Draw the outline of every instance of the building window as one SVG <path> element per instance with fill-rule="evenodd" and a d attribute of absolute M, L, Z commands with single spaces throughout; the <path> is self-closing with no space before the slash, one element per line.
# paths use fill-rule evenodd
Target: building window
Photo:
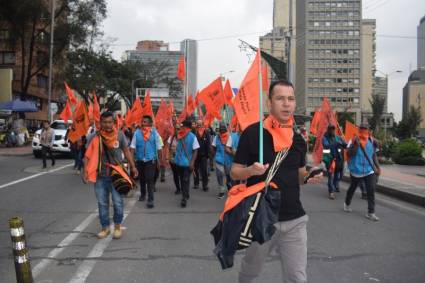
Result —
<path fill-rule="evenodd" d="M 10 38 L 10 34 L 9 30 L 0 30 L 0 40 L 8 40 Z"/>
<path fill-rule="evenodd" d="M 43 75 L 38 75 L 37 78 L 37 86 L 41 88 L 47 88 L 48 82 L 48 77 Z"/>
<path fill-rule="evenodd" d="M 0 64 L 15 64 L 16 60 L 15 52 L 0 52 Z"/>

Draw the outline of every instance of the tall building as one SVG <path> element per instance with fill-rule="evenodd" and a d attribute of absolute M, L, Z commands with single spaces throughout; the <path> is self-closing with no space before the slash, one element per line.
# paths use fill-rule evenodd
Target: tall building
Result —
<path fill-rule="evenodd" d="M 169 49 L 169 44 L 162 41 L 142 40 L 144 41 L 140 41 L 137 43 L 136 50 L 143 51 L 168 51 Z"/>
<path fill-rule="evenodd" d="M 425 69 L 420 69 L 422 70 L 417 70 L 413 72 L 409 77 L 407 82 L 403 89 L 403 119 L 407 114 L 409 112 L 410 106 L 419 107 L 423 120 L 419 126 L 419 136 L 425 137 L 425 76 Z"/>
<path fill-rule="evenodd" d="M 418 59 L 417 68 L 420 69 L 425 69 L 425 15 L 420 21 L 420 22 L 417 29 L 417 36 L 418 40 L 417 47 L 417 61 Z"/>
<path fill-rule="evenodd" d="M 130 50 L 124 53 L 123 60 L 136 61 L 146 64 L 152 63 L 159 65 L 163 64 L 167 67 L 162 71 L 164 71 L 160 78 L 152 78 L 154 81 L 154 86 L 150 89 L 153 109 L 159 106 L 160 100 L 162 98 L 167 101 L 172 100 L 176 111 L 179 112 L 183 109 L 184 102 L 183 93 L 183 84 L 176 78 L 178 62 L 183 53 L 179 51 L 152 51 Z M 138 95 L 144 95 L 146 89 L 138 89 L 136 91 Z"/>
<path fill-rule="evenodd" d="M 362 104 L 361 87 L 361 53 L 362 7 L 360 0 L 347 1 L 335 0 L 319 1 L 308 0 L 304 1 L 296 1 L 296 25 L 297 29 L 296 44 L 296 65 L 295 86 L 298 112 L 302 113 L 311 114 L 320 106 L 324 97 L 328 98 L 336 112 L 347 112 L 352 115 L 356 123 L 361 123 L 361 108 Z"/>
<path fill-rule="evenodd" d="M 186 66 L 186 70 L 188 93 L 190 95 L 195 96 L 198 89 L 197 88 L 197 41 L 190 39 L 184 39 L 180 44 L 180 50 L 185 56 Z"/>
<path fill-rule="evenodd" d="M 362 112 L 372 112 L 370 100 L 372 100 L 374 81 L 374 75 L 376 67 L 376 27 L 376 20 L 372 19 L 363 19 L 361 22 L 361 39 L 360 62 L 361 82 L 360 95 L 361 106 Z"/>
<path fill-rule="evenodd" d="M 377 95 L 385 97 L 384 113 L 387 113 L 388 111 L 388 77 L 386 77 L 374 76 L 373 95 Z"/>

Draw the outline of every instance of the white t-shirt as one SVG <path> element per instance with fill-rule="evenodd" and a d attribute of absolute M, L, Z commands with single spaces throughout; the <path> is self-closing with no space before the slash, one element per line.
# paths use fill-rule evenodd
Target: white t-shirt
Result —
<path fill-rule="evenodd" d="M 163 142 L 162 139 L 157 131 L 155 131 L 156 135 L 155 139 L 156 143 L 157 150 L 161 150 L 163 146 Z M 136 135 L 134 134 L 130 144 L 130 148 L 135 149 L 136 147 Z"/>

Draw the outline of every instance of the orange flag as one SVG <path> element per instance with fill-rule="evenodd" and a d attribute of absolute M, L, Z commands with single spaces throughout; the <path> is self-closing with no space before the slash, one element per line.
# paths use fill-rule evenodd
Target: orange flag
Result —
<path fill-rule="evenodd" d="M 174 114 L 174 109 L 173 100 L 170 100 L 169 103 L 169 107 L 168 108 L 171 115 L 172 117 Z"/>
<path fill-rule="evenodd" d="M 71 130 L 68 136 L 70 141 L 74 143 L 78 140 L 78 139 L 87 134 L 87 132 L 90 126 L 90 124 L 88 115 L 87 108 L 84 102 L 80 101 L 77 107 L 73 116 L 73 122 Z"/>
<path fill-rule="evenodd" d="M 236 96 L 233 102 L 236 114 L 242 130 L 243 130 L 250 125 L 259 121 L 260 117 L 259 111 L 260 113 L 259 88 L 259 69 L 260 54 L 258 48 L 256 56 L 242 83 Z"/>
<path fill-rule="evenodd" d="M 189 95 L 188 99 L 188 103 L 186 108 L 186 112 L 189 117 L 192 113 L 193 113 L 196 108 L 194 100 L 192 96 L 193 95 Z"/>
<path fill-rule="evenodd" d="M 69 104 L 69 101 L 67 101 L 65 106 L 63 110 L 60 115 L 60 118 L 66 122 L 64 123 L 68 123 L 68 119 L 69 121 L 72 117 L 72 113 L 71 108 Z"/>
<path fill-rule="evenodd" d="M 173 134 L 173 127 L 172 123 L 171 114 L 167 105 L 165 101 L 161 98 L 161 102 L 159 107 L 155 118 L 156 126 L 158 132 L 164 141 L 166 141 L 167 140 L 169 136 Z"/>
<path fill-rule="evenodd" d="M 324 97 L 321 108 L 320 120 L 319 120 L 317 128 L 316 139 L 313 151 L 313 159 L 316 165 L 320 163 L 322 159 L 323 151 L 322 139 L 327 130 L 329 124 L 333 124 L 335 127 L 337 122 L 336 122 L 334 114 L 331 105 L 329 101 L 326 97 Z"/>
<path fill-rule="evenodd" d="M 185 107 L 177 118 L 177 123 L 179 124 L 183 122 L 187 116 L 186 107 Z"/>
<path fill-rule="evenodd" d="M 144 100 L 143 109 L 143 116 L 150 116 L 154 121 L 154 116 L 152 107 L 150 95 L 150 91 L 148 90 L 147 89 L 146 95 Z"/>
<path fill-rule="evenodd" d="M 123 120 L 122 115 L 118 113 L 116 116 L 116 126 L 117 130 L 120 130 L 123 124 Z"/>
<path fill-rule="evenodd" d="M 227 80 L 225 84 L 224 91 L 225 103 L 230 106 L 233 106 L 233 92 L 231 88 L 231 86 L 229 80 Z"/>
<path fill-rule="evenodd" d="M 128 109 L 127 113 L 125 114 L 124 121 L 125 125 L 127 128 L 131 128 L 132 126 L 132 120 L 131 109 Z"/>
<path fill-rule="evenodd" d="M 262 67 L 262 88 L 264 92 L 268 92 L 269 86 L 269 76 L 268 78 L 269 70 L 268 65 L 266 62 Z"/>
<path fill-rule="evenodd" d="M 68 83 L 64 82 L 65 86 L 65 89 L 69 100 L 72 106 L 73 104 L 73 106 L 77 105 L 77 100 L 75 96 L 73 91 L 72 90 L 67 84 Z"/>
<path fill-rule="evenodd" d="M 185 61 L 184 56 L 181 56 L 179 60 L 179 61 L 177 69 L 177 78 L 182 81 L 185 81 Z"/>
<path fill-rule="evenodd" d="M 318 125 L 321 118 L 321 110 L 317 108 L 313 116 L 310 126 L 310 133 L 315 136 L 317 135 Z"/>
<path fill-rule="evenodd" d="M 93 119 L 95 123 L 96 129 L 100 129 L 100 107 L 97 98 L 96 94 L 93 91 Z"/>
<path fill-rule="evenodd" d="M 93 118 L 93 105 L 90 101 L 89 103 L 88 110 L 88 115 L 90 120 L 94 119 Z"/>
<path fill-rule="evenodd" d="M 204 103 L 207 110 L 211 114 L 218 118 L 220 117 L 220 110 L 224 105 L 225 104 L 222 85 L 221 81 L 221 77 L 219 77 L 202 90 L 201 91 L 198 96 L 200 101 Z"/>
<path fill-rule="evenodd" d="M 143 114 L 143 107 L 139 96 L 137 96 L 135 101 L 131 109 L 131 114 L 130 112 L 131 117 L 130 126 L 131 126 L 134 124 L 141 125 L 141 122 Z"/>
<path fill-rule="evenodd" d="M 359 130 L 358 127 L 349 121 L 346 120 L 345 125 L 345 135 L 346 141 L 347 141 L 351 140 L 354 136 L 358 135 Z"/>

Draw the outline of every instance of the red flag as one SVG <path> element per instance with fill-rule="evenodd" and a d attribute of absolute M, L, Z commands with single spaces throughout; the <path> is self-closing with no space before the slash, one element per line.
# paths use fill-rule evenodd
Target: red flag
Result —
<path fill-rule="evenodd" d="M 224 91 L 225 103 L 230 106 L 233 106 L 233 92 L 231 88 L 231 86 L 229 80 L 227 80 L 225 84 Z"/>
<path fill-rule="evenodd" d="M 185 61 L 184 56 L 181 56 L 179 60 L 178 66 L 177 69 L 177 78 L 182 81 L 185 81 L 185 75 L 186 77 L 185 70 Z"/>
<path fill-rule="evenodd" d="M 221 81 L 221 77 L 219 77 L 211 83 L 200 92 L 198 96 L 200 101 L 204 103 L 207 110 L 211 114 L 218 118 L 220 117 L 220 110 L 224 105 L 225 101 L 224 100 L 223 90 Z"/>
<path fill-rule="evenodd" d="M 236 114 L 242 130 L 243 130 L 248 126 L 259 121 L 260 117 L 259 110 L 260 106 L 259 93 L 259 72 L 260 50 L 258 49 L 255 59 L 247 73 L 233 102 Z"/>
<path fill-rule="evenodd" d="M 69 104 L 69 101 L 67 101 L 65 106 L 63 110 L 60 115 L 60 118 L 66 122 L 64 123 L 68 123 L 68 119 L 69 121 L 72 117 L 72 113 L 71 108 Z"/>
<path fill-rule="evenodd" d="M 97 98 L 96 94 L 93 91 L 93 119 L 95 123 L 96 129 L 100 129 L 100 107 Z"/>
<path fill-rule="evenodd" d="M 67 84 L 68 83 L 64 82 L 65 86 L 65 89 L 69 100 L 72 106 L 73 104 L 73 106 L 77 105 L 77 100 L 75 96 L 73 91 L 72 90 Z"/>
<path fill-rule="evenodd" d="M 71 141 L 71 142 L 75 143 L 78 139 L 87 134 L 90 124 L 86 106 L 84 102 L 80 101 L 80 102 L 77 107 L 73 116 L 73 122 L 71 130 L 68 136 Z"/>
<path fill-rule="evenodd" d="M 146 95 L 144 100 L 143 109 L 143 116 L 150 116 L 152 119 L 153 121 L 154 117 L 151 101 L 150 95 L 150 91 L 148 90 L 147 89 Z"/>
<path fill-rule="evenodd" d="M 266 62 L 262 67 L 262 88 L 264 92 L 268 92 L 269 86 L 269 76 L 268 78 L 269 70 L 268 65 Z"/>

